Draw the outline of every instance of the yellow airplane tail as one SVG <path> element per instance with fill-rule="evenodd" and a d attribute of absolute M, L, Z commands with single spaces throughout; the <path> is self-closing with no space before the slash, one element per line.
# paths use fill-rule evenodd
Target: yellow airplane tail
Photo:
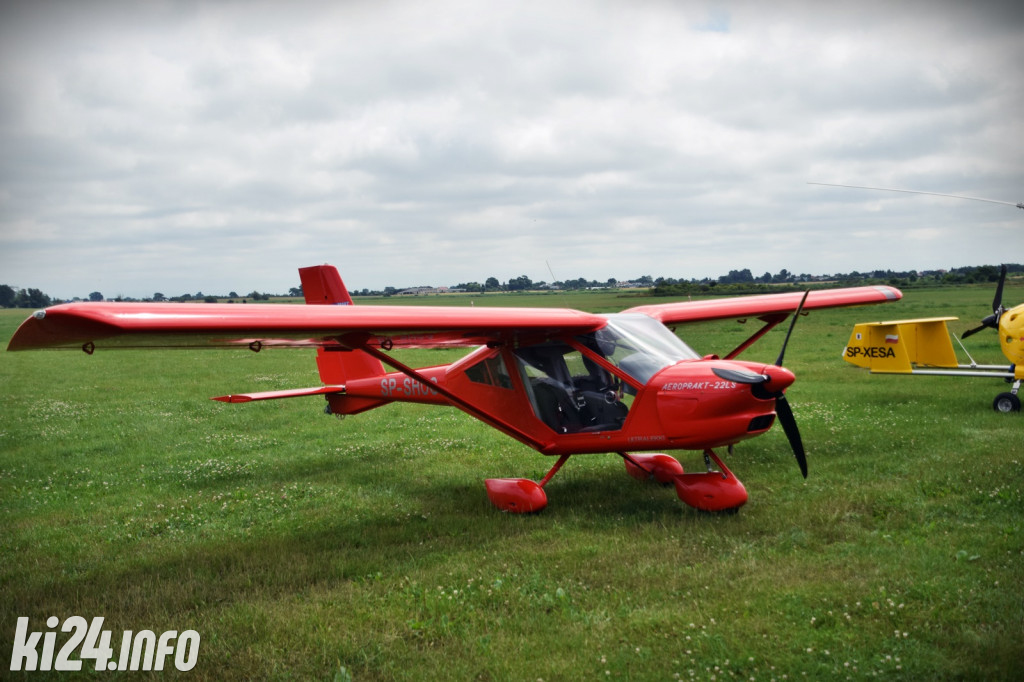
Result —
<path fill-rule="evenodd" d="M 946 317 L 856 324 L 843 354 L 843 359 L 852 364 L 869 369 L 874 373 L 912 373 L 914 367 L 958 368 L 958 364 L 946 323 L 957 318 Z"/>

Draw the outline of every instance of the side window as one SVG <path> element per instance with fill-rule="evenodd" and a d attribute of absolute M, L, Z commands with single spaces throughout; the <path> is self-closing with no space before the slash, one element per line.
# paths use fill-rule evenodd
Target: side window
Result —
<path fill-rule="evenodd" d="M 628 404 L 623 401 L 622 386 L 617 378 L 570 346 L 561 342 L 518 348 L 515 353 L 535 415 L 556 432 L 569 433 L 607 431 L 621 429 L 629 410 Z"/>
<path fill-rule="evenodd" d="M 500 354 L 497 354 L 477 363 L 465 371 L 466 377 L 473 382 L 508 389 L 513 388 L 510 376 Z"/>

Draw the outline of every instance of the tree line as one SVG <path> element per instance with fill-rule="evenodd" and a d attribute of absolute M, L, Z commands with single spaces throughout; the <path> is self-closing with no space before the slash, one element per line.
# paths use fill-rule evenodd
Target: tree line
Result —
<path fill-rule="evenodd" d="M 819 275 L 795 274 L 783 269 L 774 274 L 768 272 L 756 277 L 749 269 L 735 270 L 716 278 L 689 279 L 644 275 L 628 281 L 628 286 L 645 290 L 653 295 L 730 294 L 773 292 L 809 286 L 844 286 L 874 284 L 887 284 L 903 288 L 994 282 L 999 279 L 1000 265 L 962 266 L 951 270 L 913 271 L 879 270 Z M 552 282 L 534 281 L 525 275 L 503 282 L 492 276 L 482 282 L 464 282 L 448 287 L 449 291 L 475 293 L 544 290 L 576 290 L 616 288 L 623 283 L 615 278 L 600 281 L 582 278 Z M 302 287 L 291 287 L 286 295 L 253 291 L 243 297 L 233 291 L 226 296 L 207 295 L 200 292 L 169 297 L 159 292 L 142 300 L 160 302 L 218 302 L 226 299 L 230 302 L 262 301 L 284 296 L 302 297 Z M 19 289 L 0 283 L 0 308 L 43 308 L 63 301 L 52 298 L 35 288 Z M 352 290 L 352 296 L 395 296 L 403 290 L 386 286 L 384 290 Z M 88 296 L 71 300 L 106 301 L 101 292 L 91 292 Z M 1007 264 L 1008 272 L 1014 274 L 1024 273 L 1024 264 Z M 139 300 L 118 296 L 114 301 Z"/>
<path fill-rule="evenodd" d="M 715 279 L 689 280 L 677 280 L 669 278 L 658 278 L 652 289 L 654 295 L 686 295 L 696 293 L 751 293 L 772 292 L 788 289 L 804 289 L 811 285 L 823 287 L 833 287 L 885 284 L 901 288 L 914 288 L 949 285 L 997 282 L 1000 275 L 1000 266 L 984 265 L 959 267 L 949 270 L 909 271 L 880 270 L 818 275 L 802 274 L 796 275 L 784 269 L 774 275 L 767 272 L 757 278 L 749 269 L 735 270 Z M 1024 273 L 1024 264 L 1006 264 L 1008 273 Z"/>
<path fill-rule="evenodd" d="M 0 308 L 43 308 L 52 305 L 54 302 L 51 298 L 38 289 L 16 289 L 3 283 L 0 287 Z"/>

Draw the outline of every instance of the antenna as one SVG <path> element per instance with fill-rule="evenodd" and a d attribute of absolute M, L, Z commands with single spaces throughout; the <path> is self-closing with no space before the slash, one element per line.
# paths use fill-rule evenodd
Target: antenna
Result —
<path fill-rule="evenodd" d="M 545 263 L 552 279 L 552 286 L 556 280 L 556 277 L 550 264 L 546 258 Z M 564 292 L 562 292 L 562 297 L 564 305 L 568 308 L 571 307 L 567 298 Z"/>
<path fill-rule="evenodd" d="M 550 275 L 552 279 L 552 283 L 557 280 L 555 276 L 548 260 L 546 258 L 545 263 L 546 265 Z"/>
<path fill-rule="evenodd" d="M 901 189 L 862 186 L 839 184 L 812 182 L 806 184 L 814 185 L 836 187 L 898 192 L 947 197 L 963 199 L 1015 206 L 1020 209 L 1024 209 L 1024 202 L 1020 202 L 1015 204 L 1011 202 L 982 198 L 932 192 Z"/>

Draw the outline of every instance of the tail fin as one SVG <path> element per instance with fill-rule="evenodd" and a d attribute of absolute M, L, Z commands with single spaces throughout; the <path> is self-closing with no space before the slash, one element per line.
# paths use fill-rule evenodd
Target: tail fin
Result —
<path fill-rule="evenodd" d="M 317 358 L 318 368 L 322 382 L 328 385 L 344 386 L 350 380 L 382 376 L 386 373 L 380 361 L 359 350 L 343 351 L 329 351 L 319 348 Z M 306 303 L 310 305 L 353 305 L 353 300 L 346 288 L 336 268 L 328 265 L 299 268 L 300 279 Z"/>
<path fill-rule="evenodd" d="M 306 304 L 343 305 L 353 305 L 353 301 L 342 280 L 336 268 L 329 265 L 305 267 L 299 269 L 300 280 Z"/>

